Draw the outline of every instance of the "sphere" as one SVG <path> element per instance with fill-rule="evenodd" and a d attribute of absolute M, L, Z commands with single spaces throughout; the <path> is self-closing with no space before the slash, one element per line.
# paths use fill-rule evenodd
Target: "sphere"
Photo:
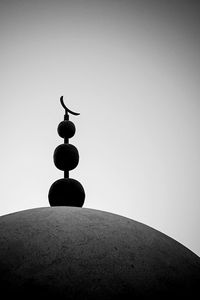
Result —
<path fill-rule="evenodd" d="M 200 281 L 200 258 L 179 243 L 158 231 L 145 225 L 124 217 L 109 213 L 91 209 L 68 207 L 54 207 L 52 208 L 37 208 L 0 217 L 0 265 L 1 293 L 5 292 L 6 299 L 21 297 L 23 299 L 59 299 L 80 300 L 107 299 L 111 300 L 120 299 L 190 299 L 194 294 L 197 300 L 200 295 L 199 289 Z"/>
<path fill-rule="evenodd" d="M 70 178 L 63 178 L 65 179 L 60 179 L 53 183 L 51 187 L 50 188 L 48 197 L 51 206 L 69 206 L 82 207 L 84 203 L 85 198 L 85 194 L 83 186 L 77 180 Z"/>
<path fill-rule="evenodd" d="M 74 123 L 68 120 L 64 120 L 66 121 L 62 121 L 58 126 L 57 130 L 60 137 L 65 138 L 70 138 L 74 136 L 76 129 Z"/>
<path fill-rule="evenodd" d="M 68 144 L 61 144 L 55 149 L 53 159 L 54 159 L 54 163 L 57 168 L 64 171 L 65 170 L 69 170 L 67 171 L 74 169 L 78 165 L 79 159 L 79 154 L 77 149 L 74 145 Z"/>

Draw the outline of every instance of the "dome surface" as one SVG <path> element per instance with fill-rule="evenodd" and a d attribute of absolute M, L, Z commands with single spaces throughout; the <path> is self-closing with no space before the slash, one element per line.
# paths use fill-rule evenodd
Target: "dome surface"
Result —
<path fill-rule="evenodd" d="M 20 296 L 29 299 L 47 299 L 51 298 L 58 299 L 104 299 L 148 299 L 152 297 L 156 299 L 172 299 L 176 295 L 178 300 L 185 295 L 192 299 L 195 292 L 199 293 L 200 279 L 200 261 L 199 257 L 179 243 L 160 232 L 143 224 L 121 216 L 101 211 L 83 208 L 65 207 L 48 207 L 28 210 L 0 217 L 0 273 L 1 291 L 12 297 Z"/>

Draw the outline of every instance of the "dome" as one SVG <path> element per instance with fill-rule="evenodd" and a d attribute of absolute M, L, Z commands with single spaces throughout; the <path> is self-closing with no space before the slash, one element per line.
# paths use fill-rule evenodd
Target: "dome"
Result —
<path fill-rule="evenodd" d="M 50 207 L 33 209 L 19 212 L 0 217 L 0 267 L 1 289 L 9 296 L 15 297 L 20 296 L 29 299 L 47 299 L 52 297 L 56 299 L 119 299 L 146 299 L 150 297 L 157 299 L 170 299 L 174 296 L 182 297 L 187 295 L 191 297 L 195 290 L 199 293 L 200 275 L 200 261 L 199 257 L 179 243 L 160 232 L 143 224 L 121 216 L 101 211 L 91 209 L 70 207 Z"/>

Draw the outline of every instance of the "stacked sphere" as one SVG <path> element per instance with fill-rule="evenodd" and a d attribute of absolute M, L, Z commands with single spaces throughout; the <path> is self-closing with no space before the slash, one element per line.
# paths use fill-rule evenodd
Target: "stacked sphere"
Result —
<path fill-rule="evenodd" d="M 53 183 L 49 191 L 49 201 L 51 206 L 73 206 L 82 207 L 84 202 L 85 197 L 85 193 L 83 188 L 81 184 L 77 180 L 70 178 L 63 178 L 65 179 L 60 179 Z M 63 120 L 58 126 L 57 130 L 60 137 L 64 138 L 65 143 L 60 145 L 55 149 L 53 157 L 54 163 L 57 168 L 63 171 L 67 172 L 76 168 L 79 162 L 79 154 L 77 148 L 73 145 L 68 143 L 68 139 L 74 136 L 76 129 L 74 123 L 68 120 Z"/>
<path fill-rule="evenodd" d="M 65 138 L 70 138 L 74 136 L 76 129 L 74 123 L 68 120 L 66 120 L 62 121 L 58 126 L 58 129 L 57 130 L 60 137 Z"/>

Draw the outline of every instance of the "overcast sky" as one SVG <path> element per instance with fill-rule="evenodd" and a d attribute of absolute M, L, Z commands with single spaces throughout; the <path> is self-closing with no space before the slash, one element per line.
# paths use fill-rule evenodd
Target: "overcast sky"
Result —
<path fill-rule="evenodd" d="M 71 117 L 77 128 L 76 136 L 69 141 L 79 149 L 80 159 L 78 166 L 69 176 L 79 180 L 85 188 L 86 198 L 84 207 L 103 210 L 119 214 L 149 225 L 176 239 L 200 256 L 200 154 L 200 141 L 199 137 L 200 121 L 200 6 L 197 1 L 170 1 L 90 0 L 56 1 L 0 0 L 0 35 L 1 39 L 0 56 L 0 136 L 1 140 L 0 155 L 0 215 L 31 208 L 48 206 L 48 191 L 54 181 L 63 177 L 63 173 L 55 167 L 52 160 L 54 149 L 63 142 L 57 133 L 57 126 L 63 118 L 64 111 L 59 102 L 60 95 L 64 95 L 65 103 L 70 109 L 82 113 L 77 117 Z"/>

